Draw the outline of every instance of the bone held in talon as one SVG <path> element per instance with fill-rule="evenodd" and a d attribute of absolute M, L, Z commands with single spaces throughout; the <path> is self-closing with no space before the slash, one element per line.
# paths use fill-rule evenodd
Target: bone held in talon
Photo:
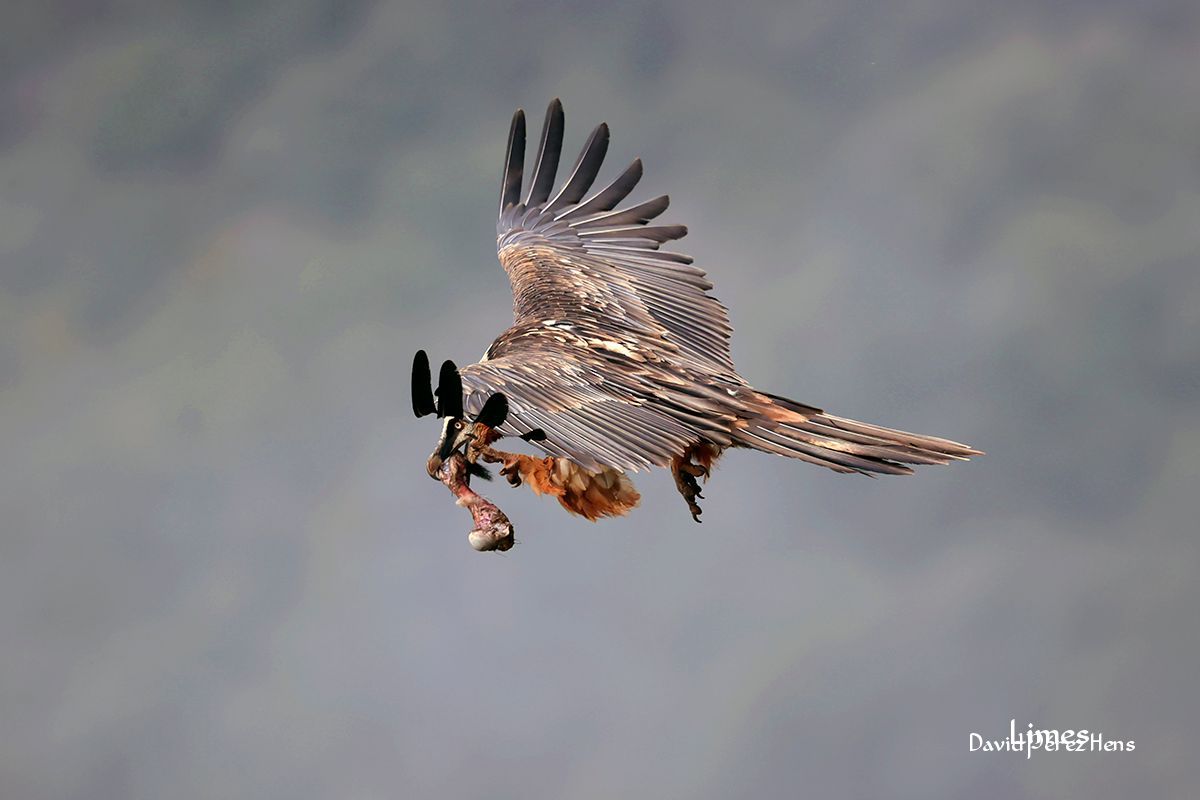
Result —
<path fill-rule="evenodd" d="M 455 453 L 439 467 L 437 475 L 455 496 L 457 505 L 466 507 L 471 512 L 475 528 L 467 535 L 471 547 L 478 551 L 508 551 L 515 543 L 513 526 L 505 514 L 495 504 L 472 490 L 469 485 L 469 477 L 466 458 L 461 453 Z"/>

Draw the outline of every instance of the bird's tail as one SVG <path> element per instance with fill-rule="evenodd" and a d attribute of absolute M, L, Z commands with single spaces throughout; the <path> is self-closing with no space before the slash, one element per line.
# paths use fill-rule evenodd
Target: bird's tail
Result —
<path fill-rule="evenodd" d="M 911 465 L 940 464 L 967 460 L 984 452 L 950 440 L 911 433 L 838 417 L 782 397 L 755 391 L 753 401 L 754 414 L 734 434 L 735 445 L 804 460 L 842 473 L 885 474 L 912 474 Z"/>

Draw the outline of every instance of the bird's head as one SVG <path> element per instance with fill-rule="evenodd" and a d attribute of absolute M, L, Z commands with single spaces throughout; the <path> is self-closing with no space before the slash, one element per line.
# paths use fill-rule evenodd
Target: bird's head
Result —
<path fill-rule="evenodd" d="M 464 414 L 462 381 L 455 364 L 449 359 L 442 364 L 435 403 L 432 387 L 430 367 L 426 353 L 421 349 L 414 357 L 412 376 L 412 392 L 413 410 L 418 418 L 432 414 L 442 419 L 442 431 L 436 447 L 427 462 L 427 471 L 434 480 L 440 480 L 438 473 L 443 463 L 455 453 L 466 448 L 487 430 L 493 429 L 503 424 L 508 416 L 508 401 L 502 393 L 490 395 L 479 414 L 469 421 Z M 481 466 L 473 463 L 468 466 L 471 474 L 490 479 L 490 474 Z"/>

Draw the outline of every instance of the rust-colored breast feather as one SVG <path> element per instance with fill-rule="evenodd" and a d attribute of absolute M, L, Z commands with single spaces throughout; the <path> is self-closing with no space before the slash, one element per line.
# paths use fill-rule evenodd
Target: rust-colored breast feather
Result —
<path fill-rule="evenodd" d="M 523 481 L 537 493 L 554 496 L 566 510 L 594 521 L 603 517 L 624 515 L 639 504 L 641 497 L 628 477 L 617 469 L 588 470 L 565 458 L 548 457 L 540 458 L 520 454 L 517 458 L 517 468 Z"/>
<path fill-rule="evenodd" d="M 716 461 L 721 455 L 721 449 L 710 443 L 701 443 L 689 449 L 688 454 L 693 462 L 699 465 L 707 472 L 711 472 Z"/>

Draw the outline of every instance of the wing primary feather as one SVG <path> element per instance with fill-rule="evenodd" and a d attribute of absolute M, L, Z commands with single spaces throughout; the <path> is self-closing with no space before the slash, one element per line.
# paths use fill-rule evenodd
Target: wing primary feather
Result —
<path fill-rule="evenodd" d="M 433 394 L 431 372 L 428 357 L 424 350 L 418 350 L 414 357 L 412 369 L 412 402 L 415 415 L 419 418 L 436 413 L 436 407 Z"/>
<path fill-rule="evenodd" d="M 610 253 L 615 257 L 624 257 L 627 253 L 630 258 L 640 257 L 653 260 L 668 261 L 687 265 L 693 262 L 692 257 L 683 254 L 666 251 L 650 251 L 638 248 L 633 248 L 617 245 L 602 244 L 598 242 L 585 242 L 585 250 Z"/>
<path fill-rule="evenodd" d="M 593 213 L 611 210 L 632 191 L 643 175 L 643 165 L 640 158 L 634 160 L 621 174 L 605 188 L 584 202 L 561 213 L 554 220 L 568 220 L 585 216 Z"/>
<path fill-rule="evenodd" d="M 437 395 L 437 409 L 439 417 L 461 418 L 463 414 L 463 393 L 461 377 L 457 368 L 453 361 L 447 360 L 441 365 Z"/>
<path fill-rule="evenodd" d="M 561 101 L 556 98 L 549 105 L 543 125 L 539 147 L 526 205 L 530 207 L 544 203 L 550 196 L 560 158 L 563 140 L 564 116 Z"/>
<path fill-rule="evenodd" d="M 477 416 L 475 422 L 494 429 L 503 425 L 507 419 L 509 412 L 509 408 L 506 396 L 498 391 L 490 396 Z"/>
<path fill-rule="evenodd" d="M 683 225 L 641 226 L 634 226 L 608 227 L 593 229 L 585 229 L 579 233 L 581 237 L 589 239 L 644 239 L 659 243 L 679 239 L 685 236 L 689 230 Z"/>
<path fill-rule="evenodd" d="M 500 200 L 500 214 L 507 208 L 520 202 L 526 133 L 524 111 L 518 108 L 512 119 L 508 140 L 502 185 L 502 192 Z"/>
<path fill-rule="evenodd" d="M 662 214 L 669 207 L 669 196 L 663 195 L 632 207 L 608 212 L 574 220 L 570 222 L 571 227 L 582 230 L 594 226 L 602 226 L 607 227 L 616 225 L 637 224 L 643 224 Z"/>
<path fill-rule="evenodd" d="M 546 207 L 544 213 L 551 214 L 566 206 L 573 205 L 581 199 L 595 180 L 607 150 L 610 136 L 608 126 L 602 122 L 592 132 L 578 158 L 570 176 L 559 192 Z"/>

